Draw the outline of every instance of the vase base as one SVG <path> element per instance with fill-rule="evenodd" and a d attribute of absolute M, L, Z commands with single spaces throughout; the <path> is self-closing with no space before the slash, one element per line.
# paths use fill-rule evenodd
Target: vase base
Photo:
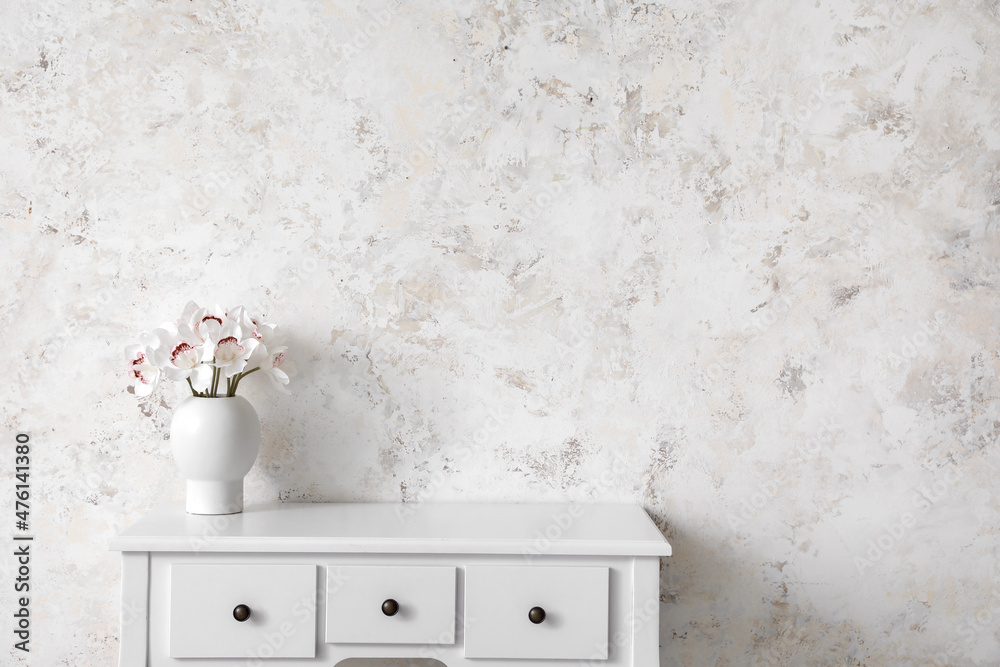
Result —
<path fill-rule="evenodd" d="M 209 515 L 222 515 L 239 513 L 243 511 L 243 480 L 225 481 L 187 480 L 186 505 L 186 512 L 190 514 Z"/>

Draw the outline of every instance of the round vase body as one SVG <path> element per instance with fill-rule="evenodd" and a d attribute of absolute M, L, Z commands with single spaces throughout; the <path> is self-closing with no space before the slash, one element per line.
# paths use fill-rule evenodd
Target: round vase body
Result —
<path fill-rule="evenodd" d="M 259 452 L 260 438 L 260 421 L 252 405 L 242 397 L 207 398 L 191 396 L 184 400 L 177 409 L 171 421 L 170 434 L 173 455 L 183 477 L 186 481 L 186 512 L 194 514 L 233 514 L 243 511 L 243 479 L 252 467 Z"/>

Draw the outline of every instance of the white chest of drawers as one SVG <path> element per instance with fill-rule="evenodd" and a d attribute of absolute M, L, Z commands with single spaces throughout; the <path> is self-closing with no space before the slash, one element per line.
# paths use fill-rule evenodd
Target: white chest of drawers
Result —
<path fill-rule="evenodd" d="M 220 667 L 224 666 L 299 667 L 316 664 L 330 667 L 347 658 L 435 658 L 449 667 L 528 667 L 579 664 L 612 667 L 656 667 L 658 663 L 659 558 L 671 554 L 670 546 L 641 508 L 629 505 L 359 504 L 276 504 L 248 507 L 241 515 L 189 516 L 180 504 L 161 507 L 116 537 L 110 547 L 123 553 L 120 667 Z"/>

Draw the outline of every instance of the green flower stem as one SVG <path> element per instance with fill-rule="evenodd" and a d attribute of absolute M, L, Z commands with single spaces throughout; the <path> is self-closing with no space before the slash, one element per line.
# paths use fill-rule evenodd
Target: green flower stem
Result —
<path fill-rule="evenodd" d="M 245 377 L 261 369 L 259 365 L 249 371 L 242 372 L 238 374 L 234 377 L 235 382 L 233 383 L 232 388 L 228 396 L 235 396 L 238 385 L 241 380 Z"/>
<path fill-rule="evenodd" d="M 218 387 L 219 379 L 221 374 L 219 369 L 213 366 L 213 374 L 211 386 L 211 397 L 218 397 Z M 213 357 L 213 364 L 215 361 Z"/>
<path fill-rule="evenodd" d="M 189 376 L 187 379 L 187 383 L 188 383 L 193 395 L 197 396 L 199 395 L 197 391 L 194 388 L 191 380 Z"/>

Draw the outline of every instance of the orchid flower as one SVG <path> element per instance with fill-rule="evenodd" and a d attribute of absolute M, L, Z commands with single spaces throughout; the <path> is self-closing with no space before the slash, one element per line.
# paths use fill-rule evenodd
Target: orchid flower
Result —
<path fill-rule="evenodd" d="M 129 377 L 136 396 L 147 396 L 158 386 L 160 379 L 160 368 L 152 362 L 160 341 L 153 335 L 148 333 L 140 334 L 139 344 L 127 346 L 125 352 L 129 367 Z"/>
<path fill-rule="evenodd" d="M 218 340 L 218 335 L 223 327 L 226 319 L 226 311 L 217 305 L 212 309 L 203 308 L 197 305 L 194 301 L 190 301 L 186 306 L 177 327 L 179 333 L 189 340 L 196 340 L 204 343 L 210 340 Z"/>
<path fill-rule="evenodd" d="M 275 347 L 271 353 L 264 372 L 271 381 L 273 386 L 279 391 L 286 394 L 291 394 L 287 387 L 290 377 L 296 374 L 296 369 L 293 363 L 288 360 L 286 354 L 288 348 L 284 346 Z"/>
<path fill-rule="evenodd" d="M 222 371 L 227 379 L 242 372 L 246 367 L 248 359 L 260 344 L 258 340 L 252 337 L 244 338 L 242 329 L 238 323 L 232 320 L 227 320 L 219 332 L 214 347 L 214 366 Z"/>
<path fill-rule="evenodd" d="M 151 333 L 142 333 L 138 344 L 126 348 L 130 380 L 137 395 L 146 396 L 154 390 L 161 378 L 186 381 L 194 395 L 205 397 L 234 396 L 241 379 L 261 369 L 281 392 L 288 393 L 286 386 L 295 368 L 286 359 L 287 348 L 275 325 L 257 321 L 242 307 L 226 310 L 218 306 L 205 308 L 192 301 L 186 305 L 178 322 L 165 324 Z M 219 387 L 224 377 L 226 386 Z"/>
<path fill-rule="evenodd" d="M 255 339 L 266 347 L 279 344 L 278 337 L 277 328 L 274 324 L 260 323 L 249 315 L 243 306 L 233 309 L 232 318 L 241 325 L 242 329 Z"/>
<path fill-rule="evenodd" d="M 153 332 L 163 344 L 157 349 L 156 362 L 167 378 L 175 381 L 188 380 L 194 391 L 203 391 L 209 388 L 212 375 L 211 368 L 203 363 L 211 359 L 211 349 L 205 342 L 198 340 L 191 331 L 167 324 Z"/>

